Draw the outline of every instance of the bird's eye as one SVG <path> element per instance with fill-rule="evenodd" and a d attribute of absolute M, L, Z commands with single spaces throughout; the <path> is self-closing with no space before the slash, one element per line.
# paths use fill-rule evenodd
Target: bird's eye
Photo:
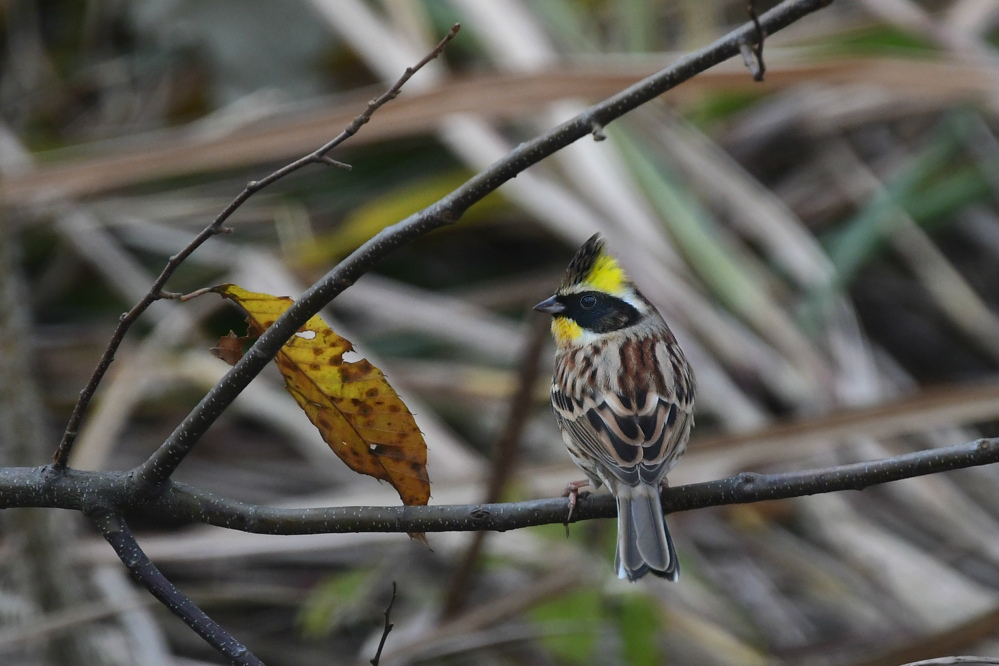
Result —
<path fill-rule="evenodd" d="M 592 295 L 584 295 L 580 300 L 580 305 L 585 309 L 592 309 L 597 303 L 597 298 Z"/>

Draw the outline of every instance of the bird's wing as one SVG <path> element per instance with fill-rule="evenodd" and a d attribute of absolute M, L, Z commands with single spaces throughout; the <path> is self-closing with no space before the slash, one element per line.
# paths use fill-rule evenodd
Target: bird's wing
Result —
<path fill-rule="evenodd" d="M 552 386 L 552 406 L 559 424 L 571 437 L 585 456 L 591 458 L 620 481 L 632 486 L 642 482 L 657 485 L 683 450 L 693 421 L 692 406 L 689 401 L 680 402 L 674 395 L 662 395 L 656 392 L 640 391 L 631 399 L 612 394 L 593 395 L 589 394 L 575 398 Z"/>

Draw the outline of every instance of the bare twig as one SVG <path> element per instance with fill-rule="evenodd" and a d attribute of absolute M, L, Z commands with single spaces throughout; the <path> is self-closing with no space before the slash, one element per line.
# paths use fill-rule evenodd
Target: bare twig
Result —
<path fill-rule="evenodd" d="M 753 77 L 754 81 L 763 82 L 766 68 L 763 58 L 763 50 L 765 34 L 755 9 L 755 4 L 753 0 L 749 0 L 747 7 L 747 12 L 756 29 L 755 46 L 752 46 L 748 39 L 741 42 L 739 46 L 743 60 Z"/>
<path fill-rule="evenodd" d="M 438 56 L 459 31 L 461 25 L 455 24 L 444 38 L 417 64 L 406 69 L 403 75 L 382 95 L 370 101 L 365 109 L 337 136 L 313 152 L 275 171 L 261 180 L 250 181 L 239 195 L 204 229 L 181 251 L 172 256 L 145 296 L 130 310 L 121 316 L 118 324 L 93 373 L 75 405 L 53 459 L 56 469 L 65 468 L 86 410 L 130 327 L 151 304 L 163 298 L 177 298 L 174 294 L 163 291 L 163 287 L 180 265 L 209 238 L 231 231 L 222 226 L 239 207 L 255 193 L 307 165 L 318 163 L 350 170 L 350 166 L 327 157 L 330 151 L 357 133 L 380 107 L 398 96 L 403 86 L 420 69 Z"/>
<path fill-rule="evenodd" d="M 571 565 L 560 567 L 533 579 L 529 586 L 521 587 L 498 596 L 483 600 L 473 608 L 452 619 L 441 622 L 416 635 L 410 634 L 407 640 L 387 651 L 386 656 L 397 664 L 402 656 L 404 663 L 416 663 L 428 661 L 431 655 L 437 656 L 437 661 L 443 661 L 441 648 L 454 641 L 489 628 L 495 629 L 509 619 L 517 617 L 544 601 L 556 598 L 587 583 L 589 579 L 584 568 Z"/>
<path fill-rule="evenodd" d="M 121 515 L 107 510 L 97 510 L 92 516 L 94 523 L 136 580 L 140 583 L 158 600 L 233 664 L 241 666 L 265 666 L 262 662 L 174 586 L 152 563 L 141 549 Z"/>
<path fill-rule="evenodd" d="M 372 666 L 378 666 L 388 636 L 395 624 L 390 621 L 390 615 L 397 596 L 397 586 L 395 580 L 392 583 L 392 594 L 389 602 L 384 611 L 384 625 L 382 634 L 375 655 L 370 661 Z"/>
<path fill-rule="evenodd" d="M 999 664 L 999 658 L 992 657 L 970 656 L 951 656 L 945 657 L 923 660 L 902 665 L 903 666 L 947 666 L 955 664 L 978 664 L 982 665 Z"/>
<path fill-rule="evenodd" d="M 603 126 L 705 70 L 739 53 L 739 44 L 756 31 L 755 25 L 749 23 L 702 49 L 681 58 L 662 71 L 589 108 L 582 113 L 543 135 L 524 143 L 436 203 L 375 235 L 311 287 L 261 336 L 240 360 L 199 403 L 152 456 L 134 471 L 134 479 L 150 492 L 164 483 L 211 425 L 278 352 L 285 342 L 311 317 L 395 249 L 433 230 L 456 223 L 469 207 L 529 167 L 592 132 L 594 122 Z M 832 0 L 786 0 L 759 18 L 760 27 L 770 34 L 829 4 Z"/>

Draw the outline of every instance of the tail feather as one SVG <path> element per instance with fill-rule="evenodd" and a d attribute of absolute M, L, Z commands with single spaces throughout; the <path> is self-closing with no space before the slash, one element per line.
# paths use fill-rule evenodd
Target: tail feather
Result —
<path fill-rule="evenodd" d="M 679 564 L 671 538 L 666 527 L 657 489 L 649 484 L 640 484 L 634 487 L 622 486 L 617 489 L 618 527 L 618 540 L 615 567 L 619 577 L 634 581 L 649 572 L 675 582 L 679 575 Z"/>

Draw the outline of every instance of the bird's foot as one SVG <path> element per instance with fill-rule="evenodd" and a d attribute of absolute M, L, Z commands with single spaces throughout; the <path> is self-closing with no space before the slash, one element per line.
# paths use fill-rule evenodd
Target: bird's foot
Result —
<path fill-rule="evenodd" d="M 565 522 L 566 536 L 569 537 L 569 524 L 572 518 L 576 506 L 578 502 L 578 498 L 580 489 L 590 486 L 589 480 L 580 480 L 576 481 L 572 481 L 567 484 L 562 496 L 569 498 L 568 507 L 568 514 Z"/>

